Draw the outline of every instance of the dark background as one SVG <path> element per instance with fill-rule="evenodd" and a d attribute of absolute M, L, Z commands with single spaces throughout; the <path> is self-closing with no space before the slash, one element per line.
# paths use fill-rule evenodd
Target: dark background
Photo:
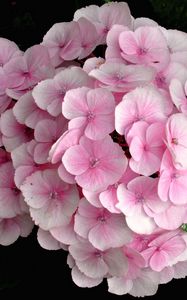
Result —
<path fill-rule="evenodd" d="M 72 282 L 69 268 L 66 264 L 67 253 L 63 251 L 48 251 L 41 248 L 37 242 L 36 237 L 36 228 L 27 239 L 20 239 L 14 244 L 8 247 L 0 246 L 0 299 L 8 299 L 15 297 L 21 299 L 34 297 L 34 299 L 48 297 L 48 299 L 54 299 L 57 297 L 61 299 L 70 298 L 74 296 L 78 298 L 95 297 L 99 297 L 103 299 L 117 299 L 117 296 L 108 293 L 106 282 L 95 288 L 90 289 L 83 289 L 79 288 Z M 77 8 L 91 4 L 103 5 L 104 1 L 100 0 L 74 0 L 60 1 L 53 0 L 48 2 L 40 0 L 33 1 L 23 0 L 0 0 L 0 36 L 11 39 L 17 43 L 22 50 L 42 41 L 43 36 L 54 23 L 71 20 L 74 12 Z M 175 28 L 187 32 L 187 0 L 130 0 L 126 1 L 129 5 L 133 16 L 138 17 L 142 16 L 152 18 L 163 26 L 170 28 Z M 180 296 L 185 293 L 186 278 L 179 280 L 174 280 L 166 285 L 160 285 L 158 293 L 151 299 L 159 299 L 165 295 L 169 296 L 176 292 Z M 133 297 L 125 295 L 125 299 L 133 299 Z"/>

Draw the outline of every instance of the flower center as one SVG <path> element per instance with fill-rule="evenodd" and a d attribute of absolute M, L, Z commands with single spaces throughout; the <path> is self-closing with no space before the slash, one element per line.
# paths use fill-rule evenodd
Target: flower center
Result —
<path fill-rule="evenodd" d="M 160 87 L 164 86 L 166 82 L 165 81 L 165 77 L 162 75 L 160 74 L 156 76 L 155 81 L 156 79 L 156 85 L 157 83 L 158 87 Z"/>
<path fill-rule="evenodd" d="M 57 199 L 58 195 L 59 194 L 55 191 L 51 192 L 50 191 L 49 198 L 50 199 L 52 200 Z"/>
<path fill-rule="evenodd" d="M 90 167 L 93 168 L 94 168 L 99 164 L 100 160 L 96 158 L 91 158 L 90 161 Z"/>
<path fill-rule="evenodd" d="M 87 115 L 87 117 L 88 121 L 92 121 L 95 117 L 95 114 L 93 112 L 89 111 Z"/>
<path fill-rule="evenodd" d="M 101 258 L 102 257 L 102 253 L 98 251 L 97 250 L 94 254 L 97 258 Z"/>
<path fill-rule="evenodd" d="M 178 143 L 178 139 L 176 138 L 172 138 L 171 143 L 177 145 Z"/>
<path fill-rule="evenodd" d="M 144 199 L 142 194 L 140 193 L 136 193 L 136 202 L 142 202 Z"/>
<path fill-rule="evenodd" d="M 11 188 L 11 189 L 14 195 L 19 195 L 20 191 L 17 187 L 15 187 Z"/>
<path fill-rule="evenodd" d="M 147 49 L 145 48 L 139 48 L 137 52 L 138 55 L 145 55 L 147 53 Z"/>
<path fill-rule="evenodd" d="M 99 217 L 98 215 L 97 221 L 99 221 L 101 223 L 105 223 L 107 219 L 106 218 L 104 215 L 100 215 Z"/>

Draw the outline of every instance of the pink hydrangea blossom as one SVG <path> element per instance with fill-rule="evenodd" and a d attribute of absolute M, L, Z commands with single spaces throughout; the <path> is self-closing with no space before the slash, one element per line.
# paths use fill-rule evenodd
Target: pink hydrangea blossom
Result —
<path fill-rule="evenodd" d="M 94 90 L 87 88 L 83 87 L 75 90 L 73 89 L 66 93 L 62 107 L 62 111 L 64 116 L 68 119 L 70 119 L 71 128 L 78 128 L 83 127 L 85 135 L 89 138 L 93 140 L 98 140 L 102 139 L 114 130 L 114 114 L 115 102 L 112 94 L 106 90 L 99 88 Z"/>
<path fill-rule="evenodd" d="M 165 123 L 153 123 L 150 125 L 144 121 L 140 121 L 135 123 L 134 123 L 128 133 L 127 138 L 128 142 L 130 139 L 129 146 L 129 150 L 132 157 L 131 158 L 129 164 L 131 169 L 135 172 L 141 174 L 145 176 L 149 176 L 158 171 L 159 171 L 160 165 L 165 148 L 164 140 L 165 136 L 164 132 L 165 130 Z"/>
<path fill-rule="evenodd" d="M 31 140 L 33 136 L 33 130 L 22 124 L 18 123 L 13 113 L 13 109 L 7 109 L 1 116 L 1 124 L 2 140 L 3 144 L 8 152 L 10 152 L 23 143 L 27 142 Z"/>
<path fill-rule="evenodd" d="M 122 246 L 130 240 L 131 236 L 129 229 L 125 225 L 125 219 L 123 215 L 111 214 L 106 209 L 93 207 L 84 197 L 80 202 L 78 210 L 75 216 L 75 230 L 77 234 L 84 238 L 88 238 L 89 242 L 96 248 L 103 251 L 110 248 L 118 247 Z"/>
<path fill-rule="evenodd" d="M 116 106 L 115 115 L 115 127 L 118 133 L 123 135 L 124 133 L 127 134 L 133 123 L 140 121 L 144 121 L 150 124 L 157 122 L 161 122 L 166 120 L 167 112 L 167 103 L 162 95 L 155 89 L 151 87 L 139 87 L 125 95 L 120 103 Z"/>
<path fill-rule="evenodd" d="M 56 120 L 44 119 L 38 122 L 35 128 L 34 132 L 34 136 L 37 143 L 34 150 L 34 161 L 39 164 L 43 164 L 48 162 L 49 151 L 54 142 L 62 135 L 60 134 L 64 133 L 67 127 L 67 123 L 65 119 L 61 116 L 59 116 Z M 48 128 L 47 132 L 46 128 Z"/>
<path fill-rule="evenodd" d="M 187 33 L 176 30 L 163 28 L 156 22 L 148 18 L 133 18 L 127 4 L 123 2 L 110 2 L 100 6 L 92 5 L 76 10 L 73 21 L 54 24 L 45 35 L 40 45 L 35 45 L 22 52 L 15 43 L 4 38 L 0 38 L 0 245 L 9 245 L 19 238 L 29 236 L 34 224 L 37 230 L 37 239 L 40 246 L 47 250 L 68 251 L 67 263 L 71 270 L 72 280 L 80 287 L 94 287 L 106 279 L 109 292 L 118 295 L 129 294 L 136 297 L 150 296 L 156 293 L 159 284 L 164 284 L 175 278 L 184 278 L 187 274 L 187 102 Z"/>
<path fill-rule="evenodd" d="M 50 115 L 45 111 L 40 109 L 36 104 L 32 95 L 31 91 L 29 91 L 19 98 L 19 99 L 15 104 L 13 108 L 13 113 L 17 121 L 21 124 L 23 124 L 30 128 L 34 129 L 38 122 L 44 119 L 49 119 L 50 117 Z"/>
<path fill-rule="evenodd" d="M 55 67 L 59 65 L 65 60 L 72 60 L 78 57 L 80 52 L 81 46 L 81 42 L 80 31 L 78 23 L 77 23 L 73 21 L 71 22 L 67 22 L 57 23 L 53 25 L 45 35 L 43 39 L 43 43 L 42 44 L 47 47 L 51 61 L 52 63 Z"/>
<path fill-rule="evenodd" d="M 77 204 L 79 199 L 78 192 L 75 186 L 66 184 L 60 179 L 56 170 L 51 169 L 47 169 L 43 171 L 38 171 L 34 172 L 31 176 L 27 177 L 25 181 L 21 186 L 21 190 L 24 196 L 25 201 L 29 205 L 32 218 L 36 224 L 40 226 L 43 230 L 47 230 L 67 224 L 70 220 L 72 215 L 75 211 L 77 207 Z"/>
<path fill-rule="evenodd" d="M 187 115 L 187 75 L 184 81 L 184 83 L 182 80 L 178 79 L 172 79 L 170 84 L 169 87 L 170 94 L 173 102 L 179 111 L 186 115 Z"/>
<path fill-rule="evenodd" d="M 187 170 L 179 170 L 175 168 L 173 164 L 172 157 L 168 150 L 166 150 L 163 156 L 163 157 L 160 168 L 160 173 L 158 185 L 158 192 L 159 196 L 163 201 L 167 201 L 170 200 L 173 204 L 178 205 L 187 204 L 186 194 L 187 192 L 186 181 L 187 183 Z"/>
<path fill-rule="evenodd" d="M 0 244 L 4 246 L 7 246 L 13 243 L 17 240 L 19 236 L 23 237 L 27 237 L 31 232 L 33 228 L 33 223 L 31 219 L 30 215 L 26 214 L 21 214 L 23 215 L 19 215 L 15 216 L 17 217 L 11 218 L 0 219 Z"/>
<path fill-rule="evenodd" d="M 21 214 L 25 212 L 29 212 L 27 206 L 23 200 L 23 197 L 20 190 L 15 186 L 14 179 L 14 169 L 12 165 L 12 162 L 8 161 L 10 162 L 6 162 L 1 165 L 0 166 L 0 218 L 12 218 L 19 214 Z"/>
<path fill-rule="evenodd" d="M 127 264 L 127 259 L 123 252 L 121 248 L 112 248 L 105 251 L 101 251 L 93 247 L 87 240 L 83 240 L 75 244 L 70 246 L 69 249 L 70 253 L 75 260 L 75 262 L 79 270 L 87 276 L 91 278 L 101 278 L 105 277 L 109 274 L 116 276 L 121 276 L 127 272 L 128 265 Z"/>
<path fill-rule="evenodd" d="M 147 84 L 153 80 L 154 76 L 154 69 L 148 67 L 144 67 L 135 65 L 127 65 L 119 63 L 105 62 L 107 63 L 102 63 L 100 67 L 93 70 L 88 75 L 92 76 L 98 80 L 100 82 L 98 83 L 101 87 L 105 87 L 107 86 L 110 90 L 118 92 L 127 92 L 137 87 L 138 86 L 142 86 Z"/>
<path fill-rule="evenodd" d="M 11 156 L 14 168 L 15 168 L 15 173 L 14 180 L 17 187 L 20 188 L 20 187 L 27 177 L 31 175 L 34 172 L 38 170 L 48 168 L 47 164 L 41 165 L 36 164 L 34 160 L 34 150 L 37 143 L 33 140 L 27 143 L 24 143 L 20 146 L 15 149 L 11 152 Z"/>
<path fill-rule="evenodd" d="M 4 67 L 10 60 L 18 56 L 21 56 L 22 54 L 18 47 L 14 42 L 7 39 L 1 37 L 0 40 L 0 67 Z"/>
<path fill-rule="evenodd" d="M 113 143 L 111 137 L 106 137 L 102 140 L 102 144 L 99 139 L 99 141 L 92 141 L 85 137 L 82 137 L 79 142 L 79 145 L 72 146 L 66 151 L 62 159 L 62 160 L 67 171 L 74 175 L 77 183 L 85 189 L 92 191 L 98 191 L 105 188 L 110 185 L 115 183 L 122 175 L 126 166 L 126 158 L 118 145 Z"/>
<path fill-rule="evenodd" d="M 157 194 L 157 180 L 149 177 L 139 176 L 130 181 L 127 185 L 121 184 L 118 187 L 117 191 L 117 195 L 119 202 L 116 206 L 119 209 L 125 214 L 127 223 L 130 228 L 137 233 L 142 234 L 149 234 L 153 233 L 157 226 L 156 225 L 153 218 L 154 213 L 159 213 L 165 210 L 167 204 L 163 203 L 159 198 Z"/>
<path fill-rule="evenodd" d="M 47 79 L 39 83 L 34 89 L 32 93 L 36 103 L 41 110 L 46 110 L 51 115 L 55 117 L 61 114 L 62 110 L 62 104 L 65 95 L 68 90 L 84 86 L 92 86 L 92 80 L 88 77 L 87 73 L 82 70 L 81 68 L 77 67 L 73 67 L 64 69 L 57 73 L 53 79 Z"/>
<path fill-rule="evenodd" d="M 40 81 L 46 78 L 48 78 L 54 75 L 54 70 L 51 64 L 47 49 L 41 45 L 35 45 L 27 50 L 22 56 L 19 56 L 12 59 L 4 66 L 5 73 L 8 77 L 8 85 L 7 94 L 11 97 L 18 100 L 20 96 L 26 92 L 31 89 Z"/>
<path fill-rule="evenodd" d="M 109 288 L 109 292 L 119 295 L 123 295 L 128 293 L 133 296 L 136 297 L 141 297 L 154 295 L 157 292 L 158 288 L 158 284 L 160 283 L 159 276 L 158 272 L 155 272 L 149 269 L 150 268 L 146 268 L 141 270 L 137 277 L 132 279 L 124 276 L 125 277 L 112 277 L 107 279 Z"/>
<path fill-rule="evenodd" d="M 99 43 L 104 43 L 108 32 L 112 27 L 115 24 L 119 24 L 131 27 L 131 17 L 129 9 L 127 3 L 121 2 L 123 3 L 112 2 L 111 3 L 107 3 L 99 7 L 95 5 L 91 5 L 87 7 L 77 10 L 74 15 L 74 20 L 78 20 L 82 17 L 86 18 L 87 19 L 94 24 L 96 28 L 98 33 L 99 38 Z"/>
<path fill-rule="evenodd" d="M 170 261 L 171 261 L 176 257 L 180 255 L 185 249 L 186 244 L 183 239 L 183 238 L 176 234 L 167 233 L 158 237 L 152 241 L 148 244 L 148 248 L 141 252 L 152 270 L 159 272 L 169 265 Z"/>
<path fill-rule="evenodd" d="M 176 113 L 169 117 L 167 122 L 166 125 L 166 139 L 168 148 L 172 155 L 174 163 L 177 169 L 186 169 L 187 167 L 187 116 L 181 113 Z"/>
<path fill-rule="evenodd" d="M 134 64 L 140 64 L 153 66 L 157 69 L 161 69 L 168 64 L 170 58 L 166 40 L 162 32 L 158 27 L 144 26 L 136 29 L 134 32 L 130 31 L 125 31 L 120 33 L 118 42 L 121 49 L 121 55 L 125 60 Z M 158 47 L 159 44 L 159 49 Z"/>

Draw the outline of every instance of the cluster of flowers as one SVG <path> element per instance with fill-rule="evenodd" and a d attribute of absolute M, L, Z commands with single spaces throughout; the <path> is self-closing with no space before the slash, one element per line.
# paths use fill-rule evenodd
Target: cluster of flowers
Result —
<path fill-rule="evenodd" d="M 153 295 L 157 290 L 159 284 L 167 283 L 173 278 L 179 278 L 187 276 L 187 181 L 187 34 L 176 30 L 167 30 L 148 18 L 133 18 L 126 3 L 111 2 L 100 7 L 93 5 L 77 10 L 73 21 L 55 24 L 44 37 L 42 43 L 22 52 L 15 43 L 4 38 L 0 38 L 0 223 L 0 244 L 7 245 L 12 243 L 20 236 L 26 237 L 31 231 L 34 224 L 38 226 L 38 241 L 43 248 L 51 250 L 63 249 L 69 251 L 68 263 L 72 271 L 72 279 L 79 287 L 94 287 L 107 278 L 109 292 L 120 295 L 128 293 L 134 296 Z M 96 53 L 103 53 L 103 57 L 97 57 Z"/>

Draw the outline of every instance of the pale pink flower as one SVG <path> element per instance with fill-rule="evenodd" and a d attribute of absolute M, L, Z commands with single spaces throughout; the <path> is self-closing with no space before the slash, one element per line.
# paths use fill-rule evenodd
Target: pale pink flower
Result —
<path fill-rule="evenodd" d="M 77 234 L 74 229 L 74 217 L 73 215 L 69 223 L 61 226 L 52 228 L 50 231 L 51 235 L 58 241 L 66 245 L 70 245 L 74 244 L 78 241 L 78 237 Z"/>
<path fill-rule="evenodd" d="M 87 190 L 83 189 L 82 190 L 83 196 L 87 199 L 90 204 L 96 207 L 101 208 L 104 206 L 101 203 L 99 196 L 100 196 L 100 192 L 91 192 Z"/>
<path fill-rule="evenodd" d="M 33 129 L 34 129 L 38 122 L 43 119 L 49 119 L 50 117 L 50 115 L 45 111 L 39 108 L 36 104 L 32 95 L 31 91 L 29 91 L 19 98 L 19 99 L 15 104 L 13 108 L 13 113 L 16 118 L 17 121 L 21 124 L 23 124 Z"/>
<path fill-rule="evenodd" d="M 91 54 L 92 52 L 96 47 L 98 43 L 98 41 L 100 37 L 97 32 L 95 26 L 87 19 L 83 17 L 80 17 L 77 22 L 80 30 L 80 40 L 81 38 L 80 52 L 78 58 L 79 60 L 84 58 Z"/>
<path fill-rule="evenodd" d="M 177 79 L 181 81 L 184 81 L 184 79 L 187 79 L 187 70 L 182 64 L 174 62 L 170 62 L 166 67 L 158 71 L 155 75 L 153 82 L 159 89 L 163 89 L 167 91 L 169 90 L 169 86 L 172 80 L 173 79 Z"/>
<path fill-rule="evenodd" d="M 22 124 L 18 123 L 13 113 L 13 109 L 7 109 L 1 116 L 1 123 L 2 141 L 4 146 L 8 152 L 10 152 L 23 143 L 30 141 L 33 137 L 33 130 Z"/>
<path fill-rule="evenodd" d="M 67 123 L 66 119 L 62 116 L 59 116 L 56 120 L 44 119 L 38 122 L 35 128 L 34 132 L 34 136 L 37 143 L 34 150 L 34 161 L 39 164 L 43 164 L 48 162 L 49 151 L 54 142 L 56 142 L 59 137 L 64 133 L 67 127 Z"/>
<path fill-rule="evenodd" d="M 154 69 L 149 67 L 132 65 L 127 65 L 119 63 L 105 62 L 107 63 L 101 64 L 102 65 L 98 68 L 93 70 L 88 75 L 92 76 L 98 80 L 98 85 L 102 87 L 106 87 L 112 91 L 117 92 L 127 92 L 137 87 L 138 86 L 142 86 L 148 84 L 154 77 Z"/>
<path fill-rule="evenodd" d="M 42 44 L 47 47 L 51 61 L 52 63 L 55 67 L 59 65 L 65 60 L 72 60 L 78 57 L 80 52 L 81 46 L 81 39 L 79 26 L 77 22 L 71 21 L 73 22 L 66 22 L 58 23 L 54 24 L 44 36 Z"/>
<path fill-rule="evenodd" d="M 128 228 L 125 223 L 125 217 L 121 214 L 122 215 L 113 214 L 103 208 L 97 208 L 94 206 L 92 206 L 84 197 L 80 202 L 78 210 L 75 216 L 75 226 L 74 228 L 76 233 L 82 237 L 88 239 L 91 244 L 96 248 L 103 251 L 110 248 L 120 247 L 130 241 L 131 234 Z"/>
<path fill-rule="evenodd" d="M 12 218 L 19 214 L 26 212 L 28 212 L 27 206 L 23 200 L 23 197 L 20 190 L 15 186 L 14 179 L 14 170 L 13 166 L 11 162 L 7 162 L 0 165 L 0 218 Z"/>
<path fill-rule="evenodd" d="M 119 202 L 117 196 L 117 189 L 119 185 L 119 184 L 124 183 L 126 184 L 131 180 L 137 176 L 137 174 L 132 171 L 128 166 L 127 168 L 122 176 L 115 184 L 111 185 L 104 191 L 100 193 L 98 197 L 99 199 L 99 203 L 108 210 L 112 213 L 120 213 L 120 211 L 116 206 L 117 203 Z M 90 202 L 86 195 L 84 194 L 85 196 L 88 200 Z"/>
<path fill-rule="evenodd" d="M 11 156 L 15 170 L 15 175 L 14 180 L 17 187 L 20 188 L 21 185 L 28 176 L 29 176 L 34 172 L 41 169 L 45 169 L 47 166 L 46 164 L 42 165 L 39 165 L 35 163 L 34 158 L 34 149 L 37 143 L 33 140 L 27 143 L 24 143 L 20 146 L 15 149 L 11 152 Z"/>
<path fill-rule="evenodd" d="M 159 272 L 169 265 L 172 260 L 176 257 L 180 255 L 185 249 L 186 248 L 186 244 L 181 236 L 174 232 L 172 233 L 167 233 L 163 234 L 152 241 L 148 244 L 148 248 L 145 250 L 141 252 L 144 257 L 146 260 L 148 265 L 155 271 Z"/>
<path fill-rule="evenodd" d="M 99 68 L 101 64 L 102 65 L 105 61 L 105 59 L 101 57 L 92 57 L 90 58 L 89 58 L 85 61 L 83 66 L 83 70 L 89 74 L 92 70 Z"/>
<path fill-rule="evenodd" d="M 159 198 L 157 194 L 157 186 L 158 180 L 149 177 L 139 176 L 130 181 L 127 185 L 121 184 L 118 187 L 117 191 L 117 195 L 119 202 L 116 206 L 119 209 L 125 214 L 127 223 L 130 228 L 135 232 L 141 234 L 149 234 L 153 233 L 157 226 L 156 225 L 153 218 L 154 213 L 158 213 L 164 211 L 166 206 Z"/>
<path fill-rule="evenodd" d="M 106 36 L 108 32 L 112 27 L 115 24 L 119 24 L 131 27 L 131 17 L 129 8 L 127 4 L 128 3 L 122 2 L 121 3 L 115 2 L 110 2 L 112 3 L 107 3 L 99 7 L 95 5 L 91 5 L 84 8 L 82 8 L 76 11 L 74 15 L 74 20 L 76 21 L 83 17 L 87 19 L 95 25 L 97 31 L 100 38 L 99 43 L 105 43 Z"/>
<path fill-rule="evenodd" d="M 11 102 L 11 98 L 7 96 L 6 91 L 7 83 L 8 79 L 2 67 L 0 67 L 0 114 L 5 111 Z"/>
<path fill-rule="evenodd" d="M 170 200 L 173 204 L 178 205 L 187 204 L 187 197 L 186 199 L 187 188 L 186 184 L 187 180 L 187 170 L 179 170 L 174 167 L 172 159 L 170 152 L 166 150 L 163 156 L 163 157 L 160 168 L 160 173 L 158 185 L 158 194 L 160 198 L 164 201 L 166 201 Z"/>
<path fill-rule="evenodd" d="M 62 112 L 65 117 L 70 120 L 71 128 L 79 128 L 83 126 L 86 137 L 87 137 L 93 140 L 99 140 L 103 138 L 114 130 L 114 115 L 115 103 L 113 95 L 108 91 L 102 88 L 92 89 L 94 90 L 84 87 L 80 88 L 71 90 L 66 93 L 62 107 Z"/>
<path fill-rule="evenodd" d="M 71 184 L 76 182 L 74 178 L 75 176 L 69 173 L 64 166 L 63 161 L 62 163 L 62 158 L 66 150 L 72 146 L 77 145 L 78 145 L 80 138 L 83 134 L 82 130 L 78 129 L 70 129 L 65 132 L 52 146 L 49 152 L 49 155 L 48 160 L 53 164 L 60 162 L 60 164 L 58 168 L 58 173 L 61 179 L 66 182 Z"/>
<path fill-rule="evenodd" d="M 106 39 L 107 47 L 105 55 L 107 63 L 108 62 L 112 62 L 116 63 L 127 64 L 127 63 L 123 58 L 121 55 L 121 49 L 119 43 L 119 34 L 125 31 L 129 31 L 129 28 L 122 25 L 113 25 L 113 26 L 108 33 Z"/>
<path fill-rule="evenodd" d="M 138 273 L 137 277 L 132 279 L 127 276 L 121 277 L 112 277 L 107 279 L 109 288 L 109 292 L 119 295 L 123 295 L 128 293 L 133 296 L 136 297 L 141 297 L 154 295 L 157 291 L 158 289 L 158 285 L 160 282 L 159 274 L 158 273 L 153 271 L 149 268 L 145 268 L 141 270 L 140 269 L 139 275 Z"/>
<path fill-rule="evenodd" d="M 0 38 L 0 67 L 2 67 L 12 59 L 18 56 L 21 56 L 22 54 L 18 47 L 14 42 L 4 38 Z"/>
<path fill-rule="evenodd" d="M 12 58 L 4 67 L 5 73 L 8 78 L 8 84 L 7 94 L 11 97 L 18 100 L 20 96 L 26 92 L 31 89 L 40 81 L 50 77 L 54 75 L 54 69 L 52 68 L 50 60 L 47 49 L 41 45 L 36 45 L 28 49 L 27 49 L 24 55 Z"/>
<path fill-rule="evenodd" d="M 32 94 L 38 107 L 44 110 L 48 111 L 49 114 L 55 117 L 62 113 L 62 102 L 64 101 L 64 97 L 67 91 L 71 89 L 86 86 L 92 87 L 92 80 L 81 68 L 77 67 L 69 67 L 71 68 L 64 69 L 57 73 L 53 79 L 47 79 L 39 83 L 33 90 Z"/>
<path fill-rule="evenodd" d="M 150 125 L 144 121 L 140 121 L 135 123 L 134 123 L 128 133 L 127 138 L 128 142 L 130 139 L 129 146 L 129 150 L 132 157 L 129 162 L 129 165 L 132 170 L 137 173 L 145 176 L 149 176 L 156 172 L 160 170 L 160 165 L 164 151 L 166 147 L 164 143 L 165 133 L 165 123 L 153 123 Z"/>
<path fill-rule="evenodd" d="M 23 215 L 18 215 L 15 217 L 14 218 L 0 219 L 0 244 L 4 246 L 7 246 L 13 243 L 17 240 L 19 236 L 23 237 L 27 237 L 31 232 L 33 228 L 33 224 L 34 225 L 29 215 L 27 214 L 21 214 Z"/>
<path fill-rule="evenodd" d="M 170 204 L 168 208 L 166 208 L 163 212 L 155 214 L 154 216 L 154 220 L 158 227 L 168 230 L 174 230 L 180 227 L 183 223 L 187 223 L 187 205 L 178 205 Z"/>
<path fill-rule="evenodd" d="M 75 179 L 78 184 L 85 189 L 92 192 L 102 190 L 108 186 L 113 184 L 120 179 L 127 165 L 126 161 L 127 159 L 124 154 L 121 148 L 117 144 L 113 143 L 112 139 L 108 136 L 101 141 L 92 141 L 85 137 L 81 137 L 79 144 L 71 147 L 66 151 L 62 159 L 65 167 L 69 173 L 75 175 Z"/>
<path fill-rule="evenodd" d="M 76 265 L 74 266 L 73 266 L 71 274 L 73 282 L 78 286 L 83 288 L 84 287 L 90 288 L 99 285 L 103 280 L 103 278 L 92 278 L 87 276 L 82 272 L 79 269 Z"/>
<path fill-rule="evenodd" d="M 113 248 L 103 251 L 101 251 L 95 248 L 86 240 L 83 240 L 73 245 L 70 245 L 69 250 L 70 253 L 75 260 L 75 262 L 80 271 L 84 273 L 87 276 L 93 278 L 100 278 L 107 277 L 108 274 L 115 276 L 123 276 L 127 271 L 128 266 L 127 263 L 127 259 L 123 252 L 121 248 Z"/>
<path fill-rule="evenodd" d="M 183 81 L 179 79 L 172 79 L 170 84 L 169 89 L 171 97 L 172 100 L 175 105 L 179 111 L 186 115 L 187 115 L 187 76 L 185 81 Z"/>
<path fill-rule="evenodd" d="M 161 69 L 169 64 L 170 57 L 166 39 L 159 27 L 144 26 L 136 29 L 134 32 L 130 31 L 125 31 L 120 33 L 119 38 L 119 45 L 121 49 L 121 56 L 127 61 L 134 64 L 141 64 L 146 65 L 153 66 L 157 69 Z"/>
<path fill-rule="evenodd" d="M 156 27 L 159 26 L 158 23 L 153 20 L 149 18 L 144 17 L 141 17 L 133 19 L 133 30 L 135 30 L 139 27 L 146 26 Z"/>
<path fill-rule="evenodd" d="M 161 27 L 161 29 L 167 41 L 169 52 L 170 50 L 170 55 L 171 61 L 178 62 L 185 66 L 187 66 L 186 58 L 187 52 L 187 33 L 182 31 L 176 30 L 171 29 L 167 30 L 165 28 Z"/>
<path fill-rule="evenodd" d="M 166 140 L 168 148 L 173 158 L 174 164 L 177 169 L 186 169 L 187 167 L 187 116 L 181 113 L 176 113 L 169 117 L 167 122 L 166 125 Z"/>
<path fill-rule="evenodd" d="M 41 247 L 47 250 L 57 250 L 61 249 L 61 244 L 53 237 L 49 231 L 46 231 L 40 228 L 39 227 L 37 234 L 37 239 Z"/>
<path fill-rule="evenodd" d="M 115 115 L 115 127 L 118 133 L 122 135 L 127 134 L 133 123 L 140 121 L 144 121 L 150 124 L 158 122 L 166 121 L 167 111 L 167 103 L 164 98 L 163 95 L 158 92 L 155 88 L 149 87 L 139 87 L 134 90 L 128 93 L 124 96 L 122 101 L 116 106 Z"/>
<path fill-rule="evenodd" d="M 36 225 L 38 225 L 44 230 L 49 230 L 55 227 L 58 227 L 69 223 L 73 214 L 76 210 L 79 198 L 78 193 L 76 186 L 65 183 L 60 179 L 58 175 L 56 170 L 51 169 L 47 169 L 43 171 L 38 171 L 34 172 L 31 176 L 27 177 L 26 179 L 20 188 L 24 196 L 26 202 L 30 208 L 30 213 Z"/>
<path fill-rule="evenodd" d="M 50 160 L 52 164 L 54 164 L 58 162 L 62 159 L 63 155 L 67 149 L 71 147 L 71 146 L 78 145 L 80 138 L 83 134 L 81 130 L 79 129 L 71 129 L 66 131 L 65 131 L 61 137 L 54 143 L 50 150 L 49 155 L 49 160 Z"/>

